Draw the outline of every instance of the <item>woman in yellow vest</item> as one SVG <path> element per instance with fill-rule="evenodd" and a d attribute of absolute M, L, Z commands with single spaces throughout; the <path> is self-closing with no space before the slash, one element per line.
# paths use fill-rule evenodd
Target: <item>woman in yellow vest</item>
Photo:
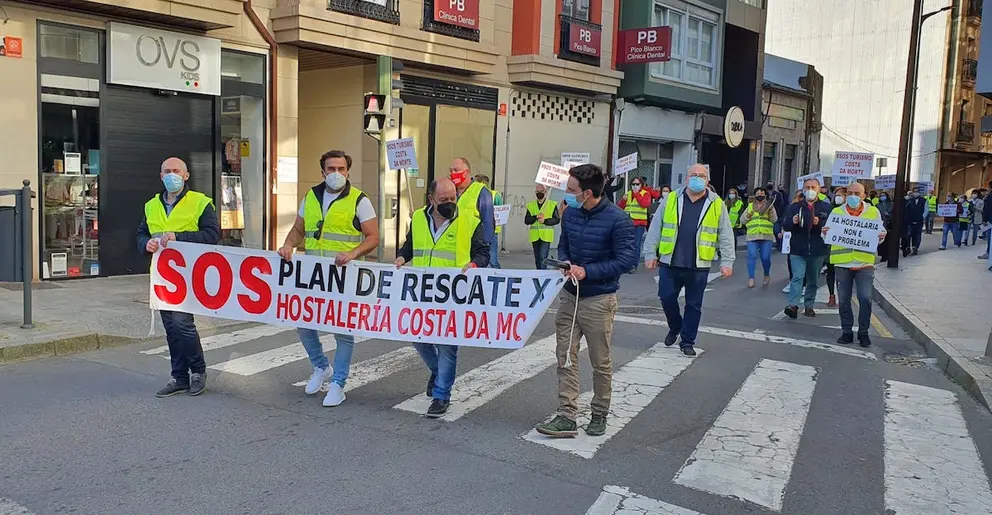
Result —
<path fill-rule="evenodd" d="M 166 246 L 172 241 L 176 241 L 216 245 L 220 240 L 220 228 L 212 200 L 204 194 L 187 189 L 186 182 L 190 176 L 186 163 L 174 156 L 162 162 L 160 173 L 165 189 L 146 203 L 144 209 L 145 217 L 138 229 L 137 239 L 139 248 L 151 255 Z M 205 390 L 206 367 L 202 348 L 192 313 L 160 311 L 161 320 L 165 329 L 172 365 L 171 379 L 166 386 L 156 393 L 156 397 L 166 397 L 185 392 L 196 397 Z"/>
<path fill-rule="evenodd" d="M 524 218 L 524 222 L 529 228 L 528 234 L 530 243 L 532 244 L 535 260 L 536 269 L 541 270 L 546 269 L 545 262 L 548 257 L 551 245 L 554 239 L 554 231 L 553 226 L 558 224 L 560 220 L 556 202 L 546 198 L 546 187 L 538 183 L 535 187 L 535 200 L 528 202 L 526 206 L 527 212 Z"/>
<path fill-rule="evenodd" d="M 455 185 L 450 179 L 440 178 L 431 183 L 428 190 L 429 205 L 416 211 L 413 215 L 410 228 L 403 246 L 398 250 L 395 265 L 399 268 L 409 263 L 412 267 L 427 268 L 460 268 L 462 273 L 471 268 L 486 268 L 489 264 L 489 249 L 480 220 L 476 217 L 463 214 L 456 202 L 457 196 Z M 424 343 L 413 343 L 431 373 L 427 386 L 427 395 L 433 399 L 425 415 L 429 418 L 440 418 L 447 412 L 450 402 L 451 391 L 456 375 L 458 346 Z"/>
<path fill-rule="evenodd" d="M 777 213 L 767 195 L 767 191 L 761 187 L 757 187 L 754 191 L 747 208 L 740 217 L 740 224 L 746 227 L 748 284 L 748 288 L 754 288 L 755 282 L 756 263 L 760 255 L 764 273 L 763 286 L 767 286 L 770 282 L 771 254 L 772 247 L 775 240 L 774 225 L 777 220 Z"/>

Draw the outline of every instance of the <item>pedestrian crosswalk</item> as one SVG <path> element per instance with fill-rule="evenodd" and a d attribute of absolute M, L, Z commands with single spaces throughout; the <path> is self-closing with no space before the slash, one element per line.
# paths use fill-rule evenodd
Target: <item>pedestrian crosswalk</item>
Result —
<path fill-rule="evenodd" d="M 0 498 L 0 515 L 34 515 L 33 512 L 11 500 L 1 497 Z"/>
<path fill-rule="evenodd" d="M 787 497 L 816 398 L 823 374 L 830 373 L 820 365 L 757 357 L 727 392 L 695 441 L 688 444 L 662 483 L 707 495 L 744 501 L 771 511 L 781 512 Z M 955 392 L 888 379 L 878 386 L 884 389 L 884 410 L 878 413 L 880 427 L 884 427 L 884 503 L 887 510 L 904 515 L 944 513 L 992 514 L 992 489 L 978 449 L 969 431 Z M 519 426 L 532 427 L 542 420 L 514 420 L 519 428 L 506 436 L 515 444 L 538 453 L 555 453 L 563 459 L 592 460 L 609 459 L 612 446 L 621 446 L 644 413 L 667 409 L 666 391 L 692 375 L 716 353 L 706 343 L 708 338 L 768 343 L 840 356 L 865 367 L 878 362 L 877 355 L 867 350 L 770 334 L 700 326 L 700 342 L 708 348 L 690 360 L 674 348 L 657 343 L 614 364 L 612 397 L 606 435 L 591 438 L 580 429 L 575 439 L 552 439 Z M 525 392 L 541 373 L 555 373 L 557 336 L 545 333 L 519 349 L 492 354 L 488 361 L 458 372 L 444 424 L 482 416 L 476 412 L 504 396 Z M 201 339 L 211 371 L 245 379 L 295 365 L 300 374 L 285 383 L 300 388 L 309 372 L 306 352 L 291 328 L 259 326 Z M 346 390 L 370 389 L 391 376 L 416 377 L 419 385 L 428 375 L 413 347 L 383 347 L 383 351 L 352 363 Z M 618 486 L 606 486 L 587 513 L 649 513 L 691 515 L 705 512 L 645 497 Z M 416 416 L 424 413 L 430 401 L 420 388 L 381 407 Z M 617 315 L 618 326 L 647 328 L 661 340 L 667 327 L 661 320 Z M 579 396 L 578 425 L 587 424 L 593 392 L 588 387 Z M 138 352 L 156 362 L 169 354 L 166 346 Z M 332 334 L 320 337 L 328 354 L 336 347 Z M 541 391 L 536 394 L 553 399 L 554 391 Z M 580 355 L 580 368 L 588 369 L 587 359 Z"/>

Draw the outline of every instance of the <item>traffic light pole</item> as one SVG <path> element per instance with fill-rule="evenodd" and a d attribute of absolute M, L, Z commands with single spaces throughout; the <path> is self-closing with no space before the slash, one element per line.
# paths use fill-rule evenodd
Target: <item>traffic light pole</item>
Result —
<path fill-rule="evenodd" d="M 385 223 L 387 216 L 391 211 L 386 192 L 387 175 L 385 154 L 386 150 L 386 139 L 384 132 L 390 125 L 389 120 L 393 114 L 391 109 L 392 77 L 392 58 L 387 56 L 377 56 L 377 74 L 378 80 L 377 93 L 386 97 L 382 108 L 386 115 L 386 120 L 381 128 L 382 132 L 378 138 L 377 153 L 377 175 L 379 244 L 377 248 L 377 262 L 384 262 L 385 245 L 386 237 Z"/>

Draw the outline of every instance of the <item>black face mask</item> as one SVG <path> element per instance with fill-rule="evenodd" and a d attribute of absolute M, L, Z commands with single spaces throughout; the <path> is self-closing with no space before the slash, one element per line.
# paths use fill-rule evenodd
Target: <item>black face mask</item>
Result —
<path fill-rule="evenodd" d="M 536 194 L 535 194 L 537 199 L 544 199 L 545 197 L 545 193 L 541 192 L 536 192 Z"/>
<path fill-rule="evenodd" d="M 448 220 L 449 220 L 455 217 L 457 208 L 457 204 L 453 202 L 446 202 L 437 205 L 436 209 L 439 215 Z"/>
<path fill-rule="evenodd" d="M 757 195 L 759 196 L 755 196 L 756 201 L 760 202 L 764 201 L 766 197 L 763 195 Z"/>

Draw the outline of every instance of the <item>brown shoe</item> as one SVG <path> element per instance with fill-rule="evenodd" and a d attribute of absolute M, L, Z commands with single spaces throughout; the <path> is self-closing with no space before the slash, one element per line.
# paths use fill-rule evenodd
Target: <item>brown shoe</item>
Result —
<path fill-rule="evenodd" d="M 803 314 L 807 317 L 815 317 L 816 315 L 814 309 L 810 307 L 806 307 Z"/>

